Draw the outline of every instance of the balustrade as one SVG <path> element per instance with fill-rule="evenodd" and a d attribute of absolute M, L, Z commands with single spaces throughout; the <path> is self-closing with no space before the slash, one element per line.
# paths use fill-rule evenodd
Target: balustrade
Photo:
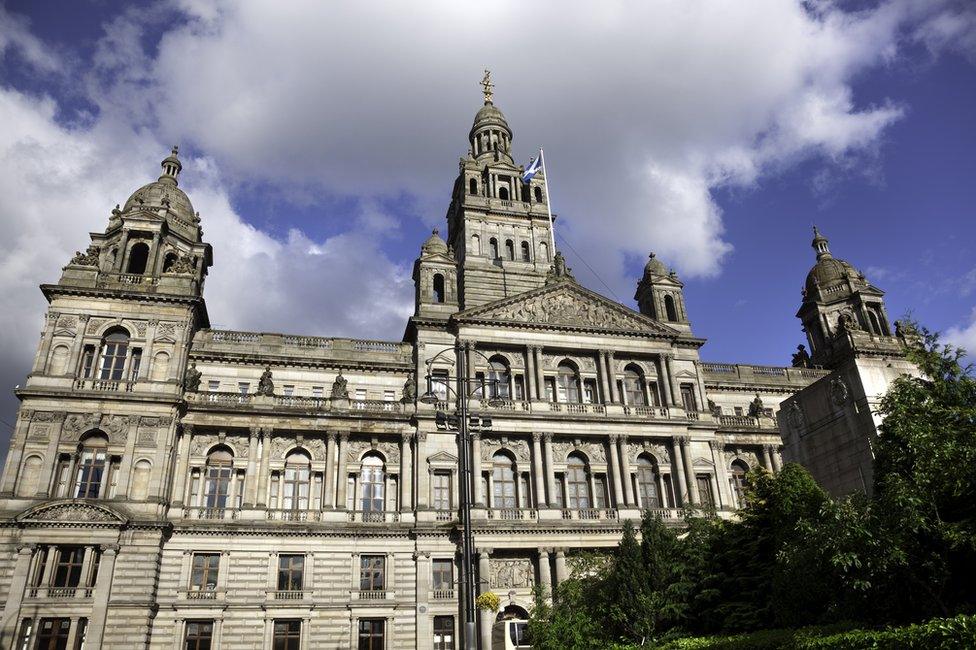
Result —
<path fill-rule="evenodd" d="M 77 379 L 75 383 L 75 390 L 81 390 L 127 392 L 133 392 L 134 382 L 130 381 L 114 380 L 88 379 Z"/>
<path fill-rule="evenodd" d="M 348 514 L 348 520 L 351 522 L 374 523 L 394 523 L 400 521 L 400 513 L 391 511 L 350 511 Z"/>
<path fill-rule="evenodd" d="M 317 510 L 302 510 L 280 509 L 269 509 L 267 512 L 267 519 L 275 521 L 306 522 L 317 522 L 322 521 L 322 512 Z"/>
<path fill-rule="evenodd" d="M 183 509 L 183 517 L 187 519 L 216 520 L 233 520 L 239 518 L 239 510 L 235 508 L 205 507 L 187 507 Z"/>

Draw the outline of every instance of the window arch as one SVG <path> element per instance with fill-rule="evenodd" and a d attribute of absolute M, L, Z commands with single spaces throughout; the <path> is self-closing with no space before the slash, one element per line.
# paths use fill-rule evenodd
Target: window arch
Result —
<path fill-rule="evenodd" d="M 526 262 L 531 261 L 530 247 L 528 242 L 524 241 L 520 245 L 521 251 L 521 261 Z"/>
<path fill-rule="evenodd" d="M 584 509 L 592 507 L 592 495 L 590 487 L 588 462 L 581 454 L 573 452 L 567 460 L 566 483 L 568 498 L 568 506 L 572 509 Z"/>
<path fill-rule="evenodd" d="M 369 453 L 362 460 L 360 478 L 360 498 L 361 510 L 365 512 L 382 512 L 385 508 L 385 485 L 386 477 L 383 459 L 374 453 Z"/>
<path fill-rule="evenodd" d="M 169 271 L 177 261 L 177 257 L 176 253 L 171 251 L 165 255 L 162 270 L 163 274 Z"/>
<path fill-rule="evenodd" d="M 282 508 L 288 510 L 306 510 L 309 506 L 311 475 L 310 468 L 311 460 L 308 454 L 300 449 L 291 452 L 286 456 L 284 474 L 282 502 Z"/>
<path fill-rule="evenodd" d="M 42 458 L 37 455 L 30 455 L 23 463 L 20 477 L 17 487 L 17 496 L 31 498 L 37 495 L 40 484 L 40 479 L 43 462 Z"/>
<path fill-rule="evenodd" d="M 543 197 L 542 188 L 538 186 L 534 188 L 534 194 L 536 202 L 541 202 L 543 201 Z"/>
<path fill-rule="evenodd" d="M 877 335 L 882 335 L 883 333 L 880 322 L 876 314 L 872 310 L 868 310 L 868 315 L 872 330 L 872 334 L 873 333 Z"/>
<path fill-rule="evenodd" d="M 644 389 L 645 383 L 643 373 L 638 366 L 630 365 L 625 368 L 624 375 L 624 394 L 627 405 L 642 406 L 646 405 L 645 393 Z"/>
<path fill-rule="evenodd" d="M 641 504 L 643 508 L 662 508 L 661 499 L 658 488 L 659 480 L 659 471 L 657 465 L 656 460 L 643 453 L 637 460 L 637 476 L 640 500 Z"/>
<path fill-rule="evenodd" d="M 49 374 L 54 375 L 61 375 L 67 372 L 69 357 L 69 346 L 59 344 L 54 347 L 51 354 L 50 367 Z"/>
<path fill-rule="evenodd" d="M 163 381 L 167 380 L 170 361 L 170 355 L 164 351 L 159 351 L 154 355 L 151 376 L 154 381 Z"/>
<path fill-rule="evenodd" d="M 471 178 L 469 181 L 469 194 L 473 195 L 477 195 L 478 191 L 478 184 L 476 178 Z"/>
<path fill-rule="evenodd" d="M 664 300 L 666 316 L 667 320 L 671 322 L 677 322 L 678 318 L 675 300 L 671 295 L 665 295 Z"/>
<path fill-rule="evenodd" d="M 499 258 L 499 251 L 498 242 L 496 238 L 492 237 L 489 241 L 489 249 L 490 257 L 494 260 Z"/>
<path fill-rule="evenodd" d="M 492 507 L 497 508 L 517 508 L 515 461 L 511 457 L 503 452 L 496 452 L 492 458 Z"/>
<path fill-rule="evenodd" d="M 99 379 L 106 380 L 118 381 L 123 379 L 130 338 L 128 331 L 120 327 L 109 329 L 102 340 L 100 360 Z"/>
<path fill-rule="evenodd" d="M 101 494 L 106 472 L 108 439 L 101 431 L 94 431 L 82 439 L 76 475 L 74 498 L 98 498 Z"/>
<path fill-rule="evenodd" d="M 569 361 L 563 361 L 557 368 L 557 387 L 558 401 L 564 403 L 580 403 L 580 381 L 578 373 L 575 367 Z"/>
<path fill-rule="evenodd" d="M 501 200 L 509 200 L 509 189 L 505 186 L 501 186 L 498 190 L 498 195 Z"/>
<path fill-rule="evenodd" d="M 149 245 L 143 242 L 138 242 L 130 248 L 127 270 L 127 273 L 134 274 L 145 274 L 149 256 Z"/>
<path fill-rule="evenodd" d="M 433 276 L 433 295 L 435 303 L 445 303 L 445 283 L 443 274 L 438 273 Z"/>
<path fill-rule="evenodd" d="M 510 261 L 514 261 L 515 257 L 515 250 L 513 241 L 509 239 L 505 241 L 506 258 Z"/>
<path fill-rule="evenodd" d="M 477 234 L 473 234 L 471 240 L 471 250 L 473 255 L 479 256 L 482 254 L 481 243 L 481 237 Z"/>
<path fill-rule="evenodd" d="M 149 484 L 151 473 L 151 462 L 145 459 L 136 462 L 133 468 L 133 475 L 130 493 L 130 499 L 137 501 L 143 501 L 147 499 L 149 494 Z"/>
<path fill-rule="evenodd" d="M 208 508 L 227 508 L 232 474 L 233 453 L 228 447 L 218 446 L 211 450 L 207 457 L 204 497 L 204 506 Z"/>
<path fill-rule="evenodd" d="M 540 261 L 545 262 L 550 262 L 549 247 L 547 243 L 544 242 L 540 244 Z"/>
<path fill-rule="evenodd" d="M 502 356 L 495 356 L 490 359 L 488 382 L 489 382 L 488 391 L 491 397 L 502 399 L 508 399 L 511 394 L 511 377 L 509 367 L 507 362 Z"/>
<path fill-rule="evenodd" d="M 749 470 L 748 466 L 742 459 L 737 459 L 731 462 L 730 471 L 730 482 L 735 499 L 739 508 L 746 506 L 746 496 L 745 492 L 748 482 L 746 478 Z"/>

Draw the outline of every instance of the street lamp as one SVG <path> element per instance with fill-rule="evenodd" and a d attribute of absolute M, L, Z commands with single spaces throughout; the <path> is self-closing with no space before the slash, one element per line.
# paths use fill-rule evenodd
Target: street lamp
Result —
<path fill-rule="evenodd" d="M 464 614 L 464 645 L 467 650 L 477 649 L 475 598 L 475 586 L 473 564 L 474 547 L 471 520 L 471 498 L 474 478 L 471 473 L 472 462 L 469 430 L 486 431 L 491 430 L 491 417 L 468 414 L 468 400 L 485 387 L 498 384 L 499 380 L 495 379 L 484 382 L 469 376 L 466 352 L 458 342 L 451 348 L 446 348 L 427 360 L 426 391 L 418 400 L 425 404 L 434 405 L 443 401 L 433 390 L 432 364 L 443 354 L 454 351 L 458 371 L 455 377 L 447 376 L 443 386 L 450 393 L 450 379 L 456 380 L 456 387 L 453 391 L 455 399 L 455 413 L 451 414 L 438 410 L 435 415 L 435 424 L 438 430 L 458 432 L 460 445 L 459 464 L 459 482 L 462 523 L 462 547 L 461 586 Z M 497 390 L 493 390 L 488 402 L 490 406 L 498 406 L 502 401 L 497 395 Z M 482 353 L 472 349 L 471 351 L 485 359 L 490 364 L 490 360 Z"/>

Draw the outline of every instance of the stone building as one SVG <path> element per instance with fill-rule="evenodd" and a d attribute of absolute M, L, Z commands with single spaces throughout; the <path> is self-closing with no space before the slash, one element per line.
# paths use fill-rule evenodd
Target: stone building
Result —
<path fill-rule="evenodd" d="M 189 199 L 177 183 L 182 168 L 176 150 L 162 162 L 162 175 L 113 210 L 105 230 L 68 262 L 58 283 L 41 286 L 49 306 L 32 371 L 18 394 L 22 402 L 0 484 L 0 647 L 21 649 L 48 648 L 458 648 L 459 500 L 457 435 L 438 427 L 436 412 L 453 410 L 449 385 L 458 350 L 481 385 L 468 400 L 472 413 L 492 421 L 473 436 L 473 521 L 479 588 L 501 596 L 501 616 L 525 616 L 534 584 L 549 587 L 566 578 L 575 552 L 617 545 L 623 523 L 649 508 L 677 525 L 681 506 L 709 506 L 728 517 L 740 503 L 744 474 L 757 465 L 776 472 L 781 464 L 781 427 L 798 451 L 803 431 L 864 392 L 856 382 L 862 350 L 874 360 L 901 354 L 877 290 L 845 263 L 828 258 L 824 240 L 800 312 L 814 353 L 788 368 L 702 362 L 679 278 L 652 254 L 637 285 L 635 310 L 582 287 L 553 247 L 542 175 L 525 184 L 511 154 L 512 130 L 488 93 L 476 116 L 447 210 L 447 240 L 435 231 L 422 245 L 414 267 L 415 309 L 399 342 L 211 329 L 203 291 L 213 254 Z M 797 401 L 776 424 L 778 406 L 802 390 L 814 392 L 809 405 Z M 481 645 L 486 648 L 495 616 L 481 612 Z M 832 450 L 828 443 L 809 462 L 827 464 Z M 845 398 L 828 375 L 839 367 Z M 418 400 L 429 385 L 438 403 Z"/>

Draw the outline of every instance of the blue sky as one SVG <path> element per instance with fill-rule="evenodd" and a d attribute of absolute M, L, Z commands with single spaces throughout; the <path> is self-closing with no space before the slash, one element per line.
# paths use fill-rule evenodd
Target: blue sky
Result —
<path fill-rule="evenodd" d="M 0 216 L 8 236 L 0 244 L 0 380 L 9 388 L 23 380 L 37 344 L 44 304 L 36 285 L 54 281 L 73 250 L 85 248 L 88 231 L 104 229 L 110 208 L 158 174 L 158 161 L 178 142 L 186 166 L 181 181 L 199 211 L 216 259 L 205 293 L 215 327 L 398 339 L 412 306 L 410 266 L 431 227 L 440 227 L 472 118 L 481 104 L 479 82 L 484 66 L 493 69 L 497 103 L 515 131 L 514 149 L 523 163 L 543 144 L 564 252 L 583 284 L 632 306 L 634 284 L 651 249 L 679 271 L 695 333 L 708 339 L 704 359 L 784 365 L 802 336 L 795 314 L 805 276 L 815 258 L 809 246 L 814 222 L 829 237 L 834 255 L 850 260 L 884 291 L 892 319 L 911 310 L 924 324 L 976 349 L 975 165 L 976 125 L 976 11 L 972 3 L 948 1 L 814 2 L 497 3 L 492 12 L 466 3 L 362 3 L 354 5 L 186 0 L 151 3 L 8 1 L 0 12 Z M 2 397 L 0 421 L 13 422 L 15 399 Z"/>

